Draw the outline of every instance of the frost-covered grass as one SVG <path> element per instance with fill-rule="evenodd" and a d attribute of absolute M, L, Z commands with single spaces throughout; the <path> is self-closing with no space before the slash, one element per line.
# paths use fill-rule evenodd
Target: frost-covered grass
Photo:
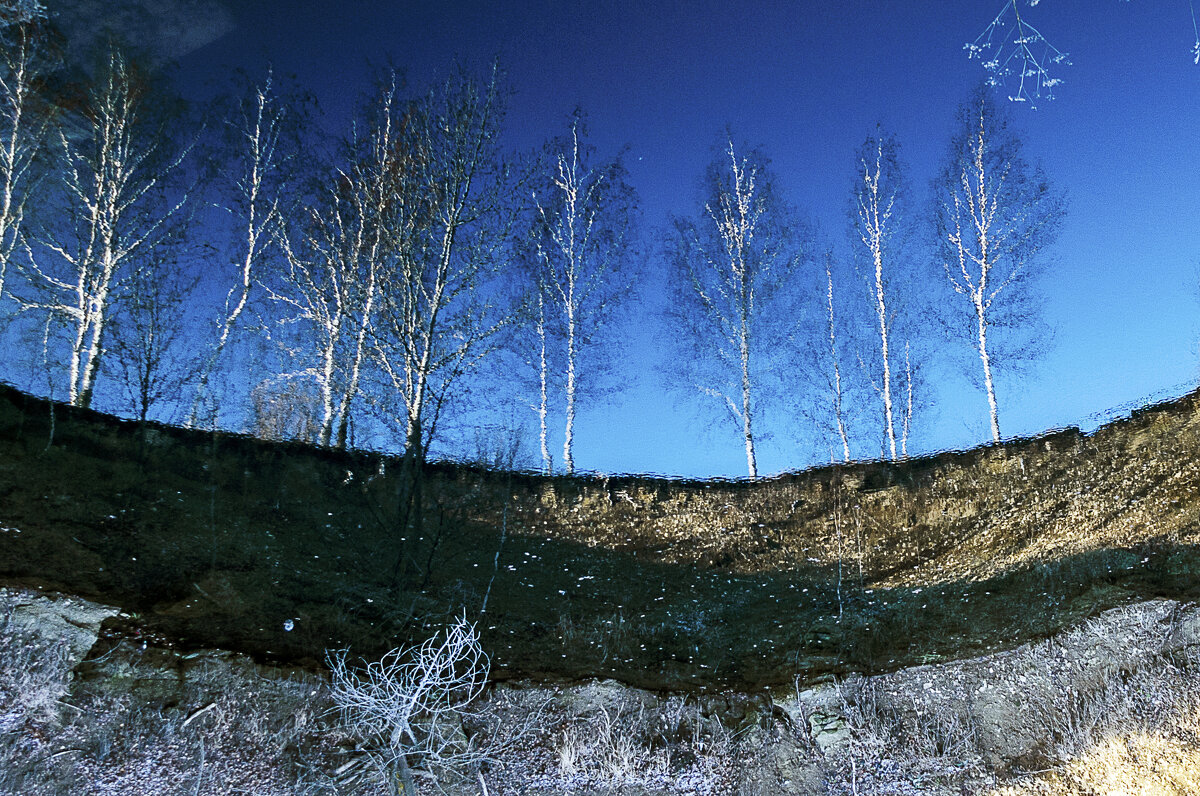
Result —
<path fill-rule="evenodd" d="M 823 736 L 831 793 L 865 795 L 986 793 L 995 796 L 1086 796 L 1118 794 L 1185 796 L 1200 792 L 1200 644 L 1198 616 L 1171 602 L 1150 602 L 1111 611 L 1050 640 L 972 660 L 912 669 L 872 678 L 857 678 L 837 686 L 834 712 L 845 722 L 841 736 Z"/>
<path fill-rule="evenodd" d="M 345 761 L 344 733 L 324 716 L 331 703 L 326 686 L 317 677 L 279 672 L 264 673 L 243 660 L 217 654 L 184 658 L 123 643 L 71 671 L 62 646 L 31 635 L 0 633 L 0 792 L 6 796 L 56 796 L 73 793 L 95 796 L 156 796 L 178 793 L 224 796 L 238 793 L 271 796 L 290 794 L 383 794 L 378 781 L 360 782 L 334 774 Z"/>

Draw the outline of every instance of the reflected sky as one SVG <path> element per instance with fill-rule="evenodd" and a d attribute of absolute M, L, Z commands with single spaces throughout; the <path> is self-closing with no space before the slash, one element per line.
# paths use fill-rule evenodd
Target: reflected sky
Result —
<path fill-rule="evenodd" d="M 836 246 L 847 248 L 846 218 L 856 149 L 878 121 L 898 136 L 913 188 L 913 214 L 927 213 L 927 187 L 946 148 L 956 107 L 984 73 L 964 52 L 1002 6 L 998 0 L 960 0 L 724 3 L 543 2 L 351 2 L 337 6 L 311 1 L 229 3 L 233 29 L 181 60 L 184 76 L 199 86 L 238 65 L 254 73 L 271 63 L 315 92 L 331 125 L 347 116 L 376 64 L 395 63 L 417 87 L 446 72 L 455 57 L 480 69 L 499 53 L 513 91 L 506 127 L 508 146 L 525 152 L 558 133 L 576 103 L 588 111 L 593 142 L 603 154 L 630 144 L 629 172 L 642 198 L 650 275 L 641 312 L 652 318 L 660 304 L 655 235 L 671 215 L 695 212 L 699 178 L 724 127 L 770 154 L 784 191 Z M 1022 11 L 1072 63 L 1058 68 L 1057 99 L 1014 108 L 1027 153 L 1069 197 L 1069 213 L 1043 285 L 1057 344 L 1030 376 L 998 376 L 1002 429 L 1008 436 L 1068 425 L 1094 426 L 1122 405 L 1190 389 L 1197 372 L 1197 264 L 1200 260 L 1200 68 L 1192 62 L 1193 26 L 1188 0 L 1045 0 Z M 661 359 L 661 329 L 653 323 L 638 323 L 626 359 L 631 387 L 608 406 L 581 412 L 575 459 L 585 470 L 740 476 L 745 456 L 732 427 L 703 434 L 691 409 L 665 398 L 655 367 Z M 930 450 L 978 444 L 987 437 L 986 403 L 982 392 L 949 357 L 935 368 L 933 410 L 917 420 L 913 449 Z M 759 450 L 760 472 L 769 473 L 820 461 L 818 434 L 778 415 L 766 421 L 774 437 Z"/>

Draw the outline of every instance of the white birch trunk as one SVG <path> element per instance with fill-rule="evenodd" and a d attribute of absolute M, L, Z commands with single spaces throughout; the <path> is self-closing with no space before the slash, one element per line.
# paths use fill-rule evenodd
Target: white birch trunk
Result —
<path fill-rule="evenodd" d="M 552 462 L 548 444 L 548 427 L 547 423 L 548 403 L 548 375 L 546 325 L 544 302 L 544 288 L 539 284 L 538 291 L 538 317 L 536 328 L 539 344 L 539 404 L 537 408 L 539 420 L 539 440 L 544 472 L 550 474 L 552 467 Z"/>
<path fill-rule="evenodd" d="M 27 105 L 34 75 L 35 48 L 28 26 L 20 25 L 15 32 L 15 42 L 0 59 L 0 139 L 0 298 L 5 294 L 6 280 L 10 259 L 20 244 L 24 217 L 24 192 L 26 180 L 43 126 L 32 131 L 26 118 Z"/>
<path fill-rule="evenodd" d="M 93 304 L 89 311 L 90 338 L 84 358 L 84 364 L 81 370 L 77 404 L 85 408 L 90 407 L 97 375 L 100 367 L 102 350 L 101 343 L 108 314 L 109 297 L 115 263 L 105 264 L 102 280 L 102 285 L 92 300 Z"/>
<path fill-rule="evenodd" d="M 576 386 L 576 317 L 573 306 L 568 302 L 568 310 L 567 325 L 568 329 L 567 342 L 567 375 L 565 388 L 566 410 L 564 441 L 564 468 L 567 474 L 574 473 L 574 464 L 572 447 L 575 416 Z"/>
<path fill-rule="evenodd" d="M 745 449 L 749 476 L 754 479 L 758 473 L 757 468 L 754 435 L 752 424 L 752 382 L 750 368 L 750 346 L 749 341 L 748 318 L 743 318 L 740 352 L 741 360 L 741 411 Z"/>
<path fill-rule="evenodd" d="M 881 363 L 883 368 L 882 383 L 882 398 L 888 444 L 891 459 L 896 460 L 897 450 L 891 384 L 891 367 L 887 318 L 887 309 L 883 287 L 882 251 L 876 252 L 875 263 L 876 287 L 875 291 L 876 311 L 879 326 Z"/>
<path fill-rule="evenodd" d="M 334 409 L 333 380 L 336 367 L 336 346 L 340 332 L 340 323 L 334 323 L 329 330 L 329 335 L 321 353 L 321 366 L 318 379 L 318 388 L 320 392 L 322 417 L 318 440 L 318 444 L 326 447 L 330 444 L 334 419 Z"/>
<path fill-rule="evenodd" d="M 906 407 L 903 421 L 901 443 L 901 453 L 904 458 L 908 457 L 907 445 L 910 433 L 914 409 L 914 397 L 913 374 L 910 355 L 910 342 L 905 341 L 905 375 L 906 397 Z"/>
<path fill-rule="evenodd" d="M 897 456 L 894 408 L 893 404 L 888 309 L 884 285 L 885 241 L 895 196 L 883 196 L 883 140 L 879 138 L 876 142 L 875 161 L 873 168 L 864 160 L 861 164 L 863 185 L 857 198 L 860 238 L 870 254 L 873 267 L 873 299 L 880 344 L 880 363 L 882 370 L 882 381 L 876 388 L 882 403 L 886 440 L 891 459 L 895 460 Z"/>
<path fill-rule="evenodd" d="M 978 336 L 978 352 L 981 360 L 986 394 L 989 408 L 989 415 L 992 438 L 995 443 L 1001 440 L 998 418 L 998 411 L 991 366 L 987 345 L 987 324 L 982 304 L 977 304 Z"/>
<path fill-rule="evenodd" d="M 366 338 L 374 308 L 376 292 L 376 267 L 372 264 L 369 269 L 365 300 L 358 322 L 354 353 L 351 360 L 349 377 L 337 411 L 338 427 L 336 445 L 337 449 L 345 449 L 347 445 L 350 406 L 353 399 L 358 392 Z"/>
<path fill-rule="evenodd" d="M 825 267 L 827 278 L 827 299 L 830 352 L 833 374 L 833 405 L 837 431 L 842 444 L 844 461 L 849 462 L 851 457 L 842 409 L 842 388 L 839 359 L 836 338 L 836 329 L 834 309 L 834 290 L 831 267 L 827 258 Z"/>
<path fill-rule="evenodd" d="M 264 83 L 256 89 L 254 97 L 254 113 L 244 132 L 249 143 L 248 172 L 238 186 L 246 201 L 245 251 L 238 266 L 239 282 L 227 295 L 226 308 L 230 303 L 229 299 L 236 297 L 222 322 L 216 342 L 200 372 L 196 393 L 189 416 L 188 425 L 195 426 L 206 397 L 209 380 L 231 337 L 233 330 L 248 304 L 257 265 L 274 233 L 279 211 L 278 198 L 268 201 L 264 199 L 265 181 L 279 167 L 276 151 L 282 114 L 275 106 L 272 91 L 272 77 L 269 73 Z"/>

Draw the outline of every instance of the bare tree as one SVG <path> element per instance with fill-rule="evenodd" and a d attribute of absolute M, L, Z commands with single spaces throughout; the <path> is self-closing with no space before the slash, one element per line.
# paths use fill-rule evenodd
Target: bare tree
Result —
<path fill-rule="evenodd" d="M 892 331 L 895 309 L 889 302 L 892 297 L 890 291 L 894 254 L 893 245 L 898 221 L 896 204 L 901 187 L 901 175 L 894 139 L 878 131 L 867 139 L 859 152 L 855 187 L 853 220 L 856 242 L 860 244 L 862 253 L 869 262 L 872 305 L 878 342 L 878 379 L 872 379 L 874 389 L 880 400 L 888 453 L 891 459 L 897 459 L 896 410 L 893 393 L 897 375 L 894 371 Z"/>
<path fill-rule="evenodd" d="M 169 253 L 157 251 L 143 259 L 122 287 L 111 322 L 108 346 L 109 354 L 105 366 L 123 385 L 128 403 L 139 421 L 146 421 L 155 408 L 180 396 L 184 387 L 196 374 L 195 364 L 184 348 L 189 341 L 187 328 L 183 320 L 187 308 L 194 303 L 198 277 L 188 275 L 169 259 Z"/>
<path fill-rule="evenodd" d="M 789 234 L 796 227 L 774 193 L 765 158 L 758 151 L 739 158 L 730 139 L 720 158 L 709 167 L 703 213 L 699 220 L 675 219 L 674 232 L 667 244 L 667 256 L 675 284 L 674 300 L 669 312 L 679 330 L 680 356 L 672 363 L 683 383 L 720 402 L 737 425 L 744 445 L 749 476 L 758 476 L 755 421 L 764 389 L 770 358 L 783 336 L 773 337 L 771 327 L 793 316 L 778 301 L 798 262 Z"/>
<path fill-rule="evenodd" d="M 39 34 L 32 21 L 35 17 L 33 6 L 21 5 L 10 11 L 18 21 L 0 35 L 0 296 L 4 295 L 6 278 L 13 255 L 23 246 L 23 224 L 30 193 L 35 155 L 43 144 L 50 118 L 43 102 L 35 109 L 36 89 L 42 76 L 39 47 Z"/>
<path fill-rule="evenodd" d="M 532 317 L 532 326 L 535 344 L 535 355 L 531 359 L 537 374 L 538 384 L 538 402 L 532 406 L 538 417 L 539 425 L 539 448 L 544 473 L 550 473 L 553 468 L 553 461 L 548 442 L 548 423 L 550 380 L 549 344 L 551 333 L 548 322 L 546 308 L 548 287 L 540 273 L 536 278 L 535 293 L 535 304 L 536 308 Z"/>
<path fill-rule="evenodd" d="M 935 216 L 942 264 L 951 288 L 970 305 L 968 331 L 980 363 L 984 390 L 987 396 L 992 439 L 1000 440 L 999 414 L 993 373 L 998 351 L 992 333 L 998 330 L 1013 335 L 1034 330 L 1038 315 L 1031 278 L 1043 252 L 1056 239 L 1065 211 L 1064 199 L 1052 189 L 1040 168 L 1032 168 L 1021 158 L 1021 142 L 985 85 L 979 87 L 958 111 L 957 128 L 946 163 L 933 187 L 937 202 Z M 1035 349 L 1031 341 L 1013 346 L 1012 354 L 1028 353 Z"/>
<path fill-rule="evenodd" d="M 239 321 L 246 310 L 265 257 L 278 237 L 281 214 L 281 172 L 292 153 L 281 150 L 281 139 L 286 115 L 275 90 L 273 73 L 269 71 L 264 80 L 252 88 L 249 97 L 244 97 L 227 125 L 234 135 L 239 150 L 232 180 L 232 195 L 226 208 L 238 226 L 237 245 L 239 249 L 233 263 L 238 279 L 226 296 L 224 317 L 220 321 L 216 339 L 198 374 L 196 394 L 188 417 L 188 425 L 195 425 L 208 398 L 209 381 Z"/>
<path fill-rule="evenodd" d="M 178 169 L 189 148 L 167 152 L 173 137 L 149 109 L 149 80 L 113 45 L 89 89 L 80 112 L 71 119 L 71 129 L 60 130 L 58 143 L 64 202 L 63 219 L 53 224 L 39 244 L 50 264 L 31 257 L 28 265 L 31 296 L 18 299 L 24 309 L 44 310 L 65 323 L 69 339 L 69 398 L 72 404 L 89 407 L 105 350 L 106 329 L 120 281 L 128 276 L 134 258 L 155 244 L 187 200 L 186 190 L 173 199 L 166 199 L 166 181 Z"/>
<path fill-rule="evenodd" d="M 545 302 L 552 302 L 565 346 L 563 392 L 565 421 L 562 463 L 567 473 L 574 472 L 574 427 L 578 402 L 589 384 L 595 384 L 597 373 L 584 368 L 581 361 L 603 342 L 602 334 L 617 305 L 631 288 L 627 262 L 636 201 L 620 156 L 592 168 L 593 151 L 582 140 L 586 133 L 582 112 L 574 112 L 567 139 L 553 144 L 552 173 L 545 189 L 535 196 L 537 213 L 536 246 L 539 345 L 546 345 Z M 538 411 L 545 429 L 546 358 L 543 352 L 539 358 L 543 401 Z M 543 430 L 543 460 L 549 464 Z"/>
<path fill-rule="evenodd" d="M 849 463 L 851 456 L 843 408 L 844 394 L 841 371 L 835 311 L 835 297 L 832 260 L 832 252 L 827 252 L 824 259 L 826 282 L 826 301 L 828 328 L 829 358 L 829 382 L 830 400 L 838 436 L 842 446 L 843 460 Z"/>
<path fill-rule="evenodd" d="M 402 256 L 401 250 L 411 245 L 410 179 L 415 158 L 403 131 L 405 110 L 398 96 L 397 78 L 394 73 L 380 84 L 378 94 L 368 111 L 364 135 L 356 128 L 347 143 L 344 165 L 337 169 L 322 206 L 311 208 L 300 232 L 279 235 L 288 266 L 282 289 L 269 289 L 271 297 L 292 309 L 295 314 L 289 321 L 304 321 L 316 341 L 317 363 L 304 372 L 315 378 L 322 398 L 322 418 L 317 443 L 346 447 L 352 405 L 359 393 L 362 372 L 368 351 L 369 334 L 375 319 L 384 269 L 393 269 Z"/>
<path fill-rule="evenodd" d="M 462 377 L 476 368 L 499 344 L 498 333 L 513 321 L 512 306 L 495 279 L 508 261 L 500 256 L 510 244 L 517 210 L 511 196 L 511 177 L 496 148 L 502 108 L 496 68 L 483 84 L 459 72 L 409 108 L 409 150 L 419 154 L 401 182 L 404 244 L 395 248 L 395 259 L 381 288 L 379 314 L 372 333 L 375 359 L 398 404 L 390 419 L 404 432 L 406 454 L 421 462 L 436 432 L 441 413 L 450 399 L 461 397 Z"/>

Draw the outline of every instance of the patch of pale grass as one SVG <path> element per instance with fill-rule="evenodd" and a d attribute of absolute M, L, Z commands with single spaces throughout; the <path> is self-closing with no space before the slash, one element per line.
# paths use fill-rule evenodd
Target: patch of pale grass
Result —
<path fill-rule="evenodd" d="M 1057 771 L 1038 779 L 1000 788 L 992 792 L 992 796 L 1092 796 L 1097 793 L 1112 796 L 1193 796 L 1200 793 L 1200 747 L 1161 733 L 1135 732 L 1106 739 L 1093 746 L 1086 754 Z"/>

